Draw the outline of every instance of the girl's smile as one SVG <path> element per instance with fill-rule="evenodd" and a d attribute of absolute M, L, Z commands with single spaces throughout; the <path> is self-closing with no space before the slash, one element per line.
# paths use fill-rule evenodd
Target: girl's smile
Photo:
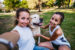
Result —
<path fill-rule="evenodd" d="M 50 24 L 52 27 L 56 27 L 55 26 L 60 24 L 61 16 L 58 14 L 54 14 L 50 20 Z"/>
<path fill-rule="evenodd" d="M 27 26 L 29 23 L 29 13 L 28 13 L 24 11 L 23 11 L 19 13 L 19 18 L 17 19 L 18 21 L 18 25 L 22 27 Z"/>

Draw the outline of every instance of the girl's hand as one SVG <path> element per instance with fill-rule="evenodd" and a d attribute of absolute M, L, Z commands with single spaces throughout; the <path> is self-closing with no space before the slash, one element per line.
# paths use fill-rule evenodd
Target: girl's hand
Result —
<path fill-rule="evenodd" d="M 47 26 L 41 26 L 39 27 L 45 29 L 49 27 L 49 24 L 45 25 Z"/>
<path fill-rule="evenodd" d="M 41 34 L 36 34 L 36 36 L 41 36 Z"/>
<path fill-rule="evenodd" d="M 40 28 L 44 28 L 44 26 L 40 26 Z"/>

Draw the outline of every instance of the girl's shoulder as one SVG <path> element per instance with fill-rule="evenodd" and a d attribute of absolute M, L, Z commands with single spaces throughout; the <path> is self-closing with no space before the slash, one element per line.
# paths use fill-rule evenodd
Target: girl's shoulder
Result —
<path fill-rule="evenodd" d="M 18 26 L 16 26 L 12 29 L 15 30 L 19 30 L 22 29 Z"/>
<path fill-rule="evenodd" d="M 59 25 L 58 27 L 60 27 L 55 31 L 57 35 L 62 35 L 63 33 L 62 29 Z"/>

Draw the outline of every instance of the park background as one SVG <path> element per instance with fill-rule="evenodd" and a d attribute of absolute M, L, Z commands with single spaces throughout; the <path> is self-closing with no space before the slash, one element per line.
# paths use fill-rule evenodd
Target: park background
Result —
<path fill-rule="evenodd" d="M 0 34 L 5 33 L 3 32 L 7 32 L 13 29 L 14 25 L 15 17 L 15 11 L 19 8 L 28 8 L 30 10 L 31 14 L 35 14 L 36 13 L 40 15 L 40 18 L 41 16 L 44 20 L 43 22 L 45 26 L 47 24 L 48 24 L 50 19 L 54 12 L 63 12 L 65 16 L 64 22 L 63 22 L 61 26 L 64 32 L 66 38 L 67 38 L 71 45 L 71 49 L 74 50 L 75 50 L 75 0 L 0 0 Z M 49 35 L 48 29 L 44 30 L 45 29 L 41 29 L 41 33 L 46 36 L 50 36 Z M 47 41 L 45 39 L 41 38 L 41 41 Z"/>

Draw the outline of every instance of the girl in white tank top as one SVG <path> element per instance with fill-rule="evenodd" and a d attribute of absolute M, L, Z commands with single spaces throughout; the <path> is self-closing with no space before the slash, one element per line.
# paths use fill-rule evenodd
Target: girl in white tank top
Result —
<path fill-rule="evenodd" d="M 23 8 L 19 8 L 16 12 L 16 19 L 15 24 L 15 28 L 13 28 L 12 33 L 14 29 L 16 32 L 17 30 L 19 37 L 19 41 L 18 39 L 17 43 L 19 47 L 19 50 L 50 50 L 48 48 L 37 46 L 35 44 L 35 40 L 34 40 L 32 32 L 30 28 L 29 27 L 30 18 L 30 14 L 28 10 L 28 9 Z"/>
<path fill-rule="evenodd" d="M 65 44 L 69 46 L 70 48 L 70 45 L 66 38 L 64 37 L 64 33 L 61 33 L 63 34 L 56 39 L 57 40 L 51 41 L 51 42 L 57 45 L 64 45 Z M 54 31 L 51 31 L 51 27 L 49 25 L 49 32 L 51 36 L 52 36 L 55 31 L 59 28 L 61 27 L 58 25 L 52 30 Z"/>
<path fill-rule="evenodd" d="M 61 50 L 70 50 L 70 45 L 66 38 L 65 37 L 63 32 L 60 26 L 64 19 L 64 14 L 61 12 L 56 12 L 56 14 L 55 12 L 50 20 L 49 24 L 45 26 L 41 26 L 41 28 L 45 28 L 44 29 L 49 27 L 49 31 L 50 37 L 47 37 L 43 35 L 39 34 L 36 35 L 39 36 L 40 36 L 46 39 L 47 40 L 49 40 L 47 42 L 43 42 L 39 43 L 39 46 L 41 46 L 49 48 L 52 50 L 54 49 Z"/>
<path fill-rule="evenodd" d="M 16 30 L 18 32 L 19 36 L 20 36 L 18 42 L 17 40 L 18 47 L 19 45 L 19 50 L 33 50 L 33 49 L 35 45 L 35 41 L 33 37 L 31 29 L 29 27 L 29 23 L 30 19 L 29 21 L 30 15 L 30 14 L 28 10 L 28 9 L 23 8 L 19 8 L 16 12 L 16 18 L 15 25 L 16 25 L 14 29 L 12 30 Z"/>

